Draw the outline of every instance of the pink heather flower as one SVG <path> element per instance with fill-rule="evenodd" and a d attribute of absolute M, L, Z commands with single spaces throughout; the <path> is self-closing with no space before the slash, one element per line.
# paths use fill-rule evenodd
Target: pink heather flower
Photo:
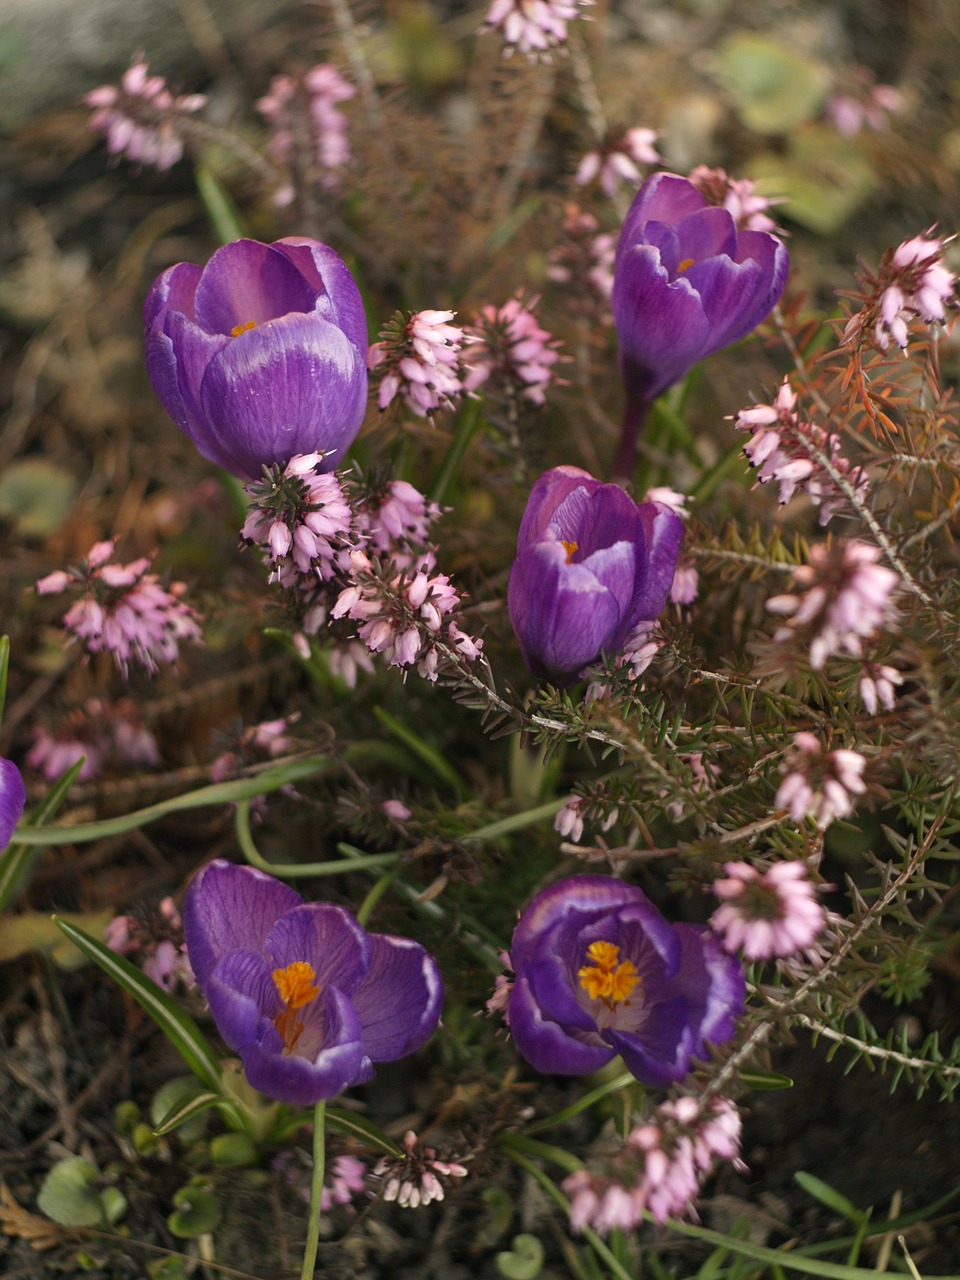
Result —
<path fill-rule="evenodd" d="M 740 231 L 759 231 L 781 235 L 785 234 L 767 214 L 768 209 L 784 202 L 784 198 L 770 198 L 756 194 L 754 181 L 749 179 L 732 180 L 722 168 L 712 169 L 702 164 L 693 169 L 688 177 L 710 204 L 725 208 L 732 216 Z"/>
<path fill-rule="evenodd" d="M 464 386 L 471 392 L 493 378 L 508 386 L 537 405 L 545 404 L 547 386 L 556 376 L 553 367 L 561 358 L 558 348 L 562 343 L 537 323 L 534 313 L 537 297 L 525 304 L 518 295 L 498 309 L 489 303 L 481 309 L 472 327 L 477 344 L 470 351 L 470 367 L 464 379 Z"/>
<path fill-rule="evenodd" d="M 393 321 L 380 333 L 381 340 L 370 347 L 367 367 L 380 377 L 378 403 L 382 411 L 399 395 L 418 416 L 430 418 L 439 409 L 453 408 L 464 389 L 461 347 L 468 341 L 462 329 L 450 323 L 456 312 L 430 309 L 412 313 L 406 318 L 398 311 Z"/>
<path fill-rule="evenodd" d="M 197 613 L 181 600 L 187 586 L 177 581 L 164 588 L 156 574 L 148 572 L 154 556 L 143 557 L 126 565 L 111 563 L 115 539 L 95 544 L 84 561 L 67 572 L 57 571 L 35 583 L 38 594 L 58 594 L 72 587 L 83 589 L 83 596 L 72 604 L 63 619 L 63 626 L 82 642 L 88 653 L 111 652 L 125 676 L 131 659 L 136 659 L 151 675 L 158 670 L 160 662 L 173 663 L 178 660 L 180 643 L 200 641 L 201 635 Z"/>
<path fill-rule="evenodd" d="M 713 891 L 723 904 L 711 916 L 710 925 L 720 937 L 725 949 L 732 952 L 741 951 L 747 959 L 760 960 L 791 955 L 812 945 L 825 924 L 825 911 L 816 898 L 816 890 L 803 863 L 796 861 L 781 861 L 762 871 L 746 863 L 727 862 L 724 868 L 727 878 L 714 882 Z"/>
<path fill-rule="evenodd" d="M 243 768 L 288 754 L 296 749 L 296 741 L 288 732 L 290 725 L 299 718 L 299 712 L 287 717 L 282 717 L 243 728 L 238 740 L 234 744 L 235 749 L 220 753 L 212 763 L 210 771 L 212 780 L 218 783 L 236 775 Z"/>
<path fill-rule="evenodd" d="M 640 186 L 644 176 L 639 166 L 643 165 L 650 166 L 660 163 L 661 157 L 654 145 L 658 135 L 657 131 L 649 128 L 636 127 L 607 138 L 603 145 L 585 154 L 580 161 L 573 181 L 583 187 L 596 180 L 604 194 L 609 198 L 613 199 L 622 181 L 633 187 Z"/>
<path fill-rule="evenodd" d="M 183 937 L 182 920 L 172 898 L 167 897 L 160 902 L 155 910 L 116 917 L 106 925 L 104 940 L 109 949 L 135 960 L 150 979 L 169 993 L 179 986 L 186 992 L 194 987 L 195 981 Z"/>
<path fill-rule="evenodd" d="M 363 1162 L 352 1156 L 345 1155 L 336 1157 L 332 1161 L 328 1177 L 325 1181 L 321 1196 L 321 1212 L 328 1213 L 336 1206 L 349 1206 L 354 1197 L 364 1192 L 366 1185 L 366 1167 Z"/>
<path fill-rule="evenodd" d="M 398 574 L 389 564 L 382 574 L 364 552 L 356 550 L 351 557 L 352 581 L 340 594 L 330 613 L 333 618 L 347 617 L 359 623 L 357 635 L 371 653 L 381 653 L 389 665 L 409 668 L 416 663 L 420 675 L 432 682 L 438 678 L 440 658 L 437 643 L 446 643 L 468 661 L 475 659 L 481 651 L 482 641 L 473 639 L 461 631 L 450 616 L 459 608 L 460 599 L 446 575 L 434 574 L 422 568 L 405 570 Z"/>
<path fill-rule="evenodd" d="M 681 560 L 676 569 L 670 592 L 670 598 L 671 602 L 680 606 L 690 605 L 696 600 L 699 592 L 699 578 L 698 571 L 692 565 Z"/>
<path fill-rule="evenodd" d="M 148 76 L 148 63 L 138 55 L 122 77 L 120 87 L 103 85 L 84 95 L 82 101 L 93 110 L 89 127 L 105 134 L 108 153 L 118 157 L 125 154 L 130 161 L 155 167 L 160 170 L 168 169 L 183 156 L 184 145 L 177 128 L 179 118 L 199 111 L 206 103 L 205 95 L 195 94 L 173 98 L 162 76 Z"/>
<path fill-rule="evenodd" d="M 511 56 L 515 50 L 526 54 L 530 60 L 542 59 L 549 62 L 551 51 L 563 45 L 567 38 L 567 23 L 583 17 L 582 8 L 594 0 L 493 0 L 484 21 L 485 30 L 499 30 L 505 43 L 504 56 Z"/>
<path fill-rule="evenodd" d="M 615 254 L 615 236 L 611 233 L 599 233 L 599 222 L 592 214 L 582 211 L 576 204 L 568 203 L 565 207 L 565 214 L 562 227 L 563 238 L 548 254 L 547 277 L 554 282 L 575 286 L 568 293 L 571 307 L 579 311 L 588 310 L 579 294 L 586 289 L 597 301 L 607 304 L 605 319 L 610 323 L 609 304 L 613 286 L 613 265 Z"/>
<path fill-rule="evenodd" d="M 245 486 L 252 504 L 241 533 L 242 543 L 261 546 L 264 562 L 271 568 L 270 580 L 286 588 L 301 589 L 334 578 L 338 564 L 354 540 L 353 513 L 336 474 L 318 470 L 324 457 L 320 452 L 294 456 L 283 469 L 279 464 L 265 470 L 264 480 Z"/>
<path fill-rule="evenodd" d="M 333 64 L 321 64 L 311 69 L 300 80 L 286 74 L 274 77 L 267 95 L 254 104 L 271 126 L 273 132 L 267 153 L 278 163 L 290 167 L 296 161 L 295 143 L 298 133 L 298 117 L 304 113 L 308 115 L 313 161 L 319 171 L 322 184 L 329 189 L 339 186 L 341 170 L 349 164 L 352 157 L 347 136 L 347 120 L 337 105 L 354 97 L 357 88 L 345 80 Z M 293 193 L 291 188 L 283 188 L 277 203 L 289 203 Z"/>
<path fill-rule="evenodd" d="M 729 1160 L 740 1168 L 739 1154 L 742 1122 L 736 1106 L 727 1098 L 713 1097 L 705 1102 L 688 1095 L 663 1103 L 649 1120 L 635 1127 L 627 1137 L 620 1153 L 610 1162 L 605 1173 L 596 1173 L 584 1168 L 565 1178 L 561 1188 L 571 1199 L 571 1228 L 578 1233 L 588 1225 L 602 1235 L 614 1229 L 632 1230 L 649 1214 L 657 1223 L 690 1214 L 701 1182 L 712 1172 L 718 1159 Z"/>
<path fill-rule="evenodd" d="M 48 782 L 53 782 L 85 756 L 85 761 L 78 775 L 78 781 L 89 781 L 97 777 L 102 769 L 102 751 L 95 743 L 74 737 L 53 736 L 42 727 L 35 730 L 33 743 L 26 756 L 26 764 L 31 768 L 38 770 Z"/>
<path fill-rule="evenodd" d="M 907 240 L 885 253 L 876 276 L 868 272 L 863 279 L 868 289 L 865 308 L 851 316 L 844 330 L 844 340 L 857 344 L 871 331 L 876 346 L 885 353 L 892 342 L 903 350 L 907 348 L 910 322 L 921 322 L 931 326 L 946 320 L 947 309 L 956 305 L 957 276 L 943 264 L 943 254 L 949 239 L 921 235 Z"/>
<path fill-rule="evenodd" d="M 74 708 L 59 720 L 55 734 L 42 727 L 35 730 L 34 741 L 26 759 L 27 765 L 40 771 L 47 781 L 54 781 L 83 756 L 86 761 L 78 776 L 79 781 L 89 781 L 98 776 L 106 765 L 127 769 L 135 765 L 158 766 L 162 761 L 155 736 L 143 725 L 138 706 L 130 699 L 122 698 L 111 704 L 99 698 L 90 698 L 80 707 Z"/>
<path fill-rule="evenodd" d="M 844 653 L 854 657 L 862 656 L 864 639 L 892 624 L 895 616 L 892 598 L 900 579 L 895 572 L 877 563 L 881 558 L 880 548 L 852 540 L 831 545 L 818 543 L 810 549 L 810 565 L 797 567 L 793 572 L 795 582 L 805 589 L 802 594 L 774 596 L 765 603 L 768 611 L 788 617 L 789 621 L 774 633 L 774 642 L 794 642 L 800 637 L 809 638 L 811 669 L 820 670 L 828 657 Z"/>
<path fill-rule="evenodd" d="M 862 776 L 866 765 L 866 758 L 854 751 L 842 749 L 824 752 L 817 738 L 808 731 L 795 734 L 792 748 L 788 750 L 780 771 L 784 776 L 774 800 L 774 807 L 787 809 L 793 822 L 799 823 L 806 817 L 811 817 L 818 827 L 825 829 L 835 820 L 849 816 L 854 810 L 856 797 L 867 792 Z"/>
<path fill-rule="evenodd" d="M 556 815 L 554 821 L 554 828 L 559 834 L 575 843 L 582 839 L 584 828 L 583 808 L 585 803 L 582 797 L 574 795 L 570 797 L 564 805 Z"/>
<path fill-rule="evenodd" d="M 328 652 L 327 659 L 331 673 L 343 681 L 349 690 L 355 689 L 360 671 L 368 674 L 373 674 L 375 667 L 369 651 L 359 640 L 349 640 L 337 644 Z"/>
<path fill-rule="evenodd" d="M 828 457 L 834 471 L 847 480 L 861 500 L 865 497 L 868 485 L 866 474 L 840 455 L 840 439 L 803 419 L 795 412 L 797 397 L 785 378 L 772 405 L 758 405 L 736 414 L 735 429 L 751 432 L 751 438 L 744 446 L 744 452 L 752 466 L 757 467 L 757 482 L 762 485 L 772 480 L 779 484 L 779 502 L 784 505 L 801 489 L 820 510 L 819 521 L 825 527 L 847 501 L 844 491 L 818 459 L 817 454 Z"/>
<path fill-rule="evenodd" d="M 849 91 L 835 94 L 828 100 L 824 110 L 825 117 L 843 137 L 854 137 L 865 125 L 878 132 L 886 130 L 889 124 L 888 116 L 902 111 L 905 104 L 903 94 L 893 86 L 874 83 L 874 74 L 870 69 L 862 66 L 849 69 L 850 80 Z"/>
<path fill-rule="evenodd" d="M 511 956 L 508 951 L 500 951 L 499 958 L 506 972 L 496 976 L 493 994 L 485 1003 L 485 1011 L 488 1016 L 500 1015 L 509 1026 L 508 1006 L 511 994 L 515 986 Z"/>
<path fill-rule="evenodd" d="M 392 481 L 366 495 L 356 514 L 357 527 L 368 549 L 383 559 L 392 559 L 400 567 L 410 567 L 415 557 L 411 552 L 425 548 L 430 527 L 442 514 L 440 506 L 428 499 L 407 481 Z"/>
<path fill-rule="evenodd" d="M 379 807 L 386 817 L 392 821 L 402 823 L 408 821 L 412 816 L 412 811 L 404 804 L 400 801 L 395 799 L 390 799 L 381 802 Z"/>
<path fill-rule="evenodd" d="M 879 707 L 892 712 L 896 699 L 896 688 L 903 683 L 903 677 L 896 669 L 889 666 L 867 662 L 864 667 L 858 682 L 858 691 L 865 708 L 870 715 L 875 715 Z"/>
<path fill-rule="evenodd" d="M 445 1198 L 445 1187 L 451 1180 L 467 1177 L 468 1169 L 459 1162 L 441 1159 L 434 1148 L 422 1146 L 413 1130 L 407 1132 L 403 1140 L 404 1155 L 397 1157 L 383 1156 L 373 1170 L 374 1175 L 380 1177 L 383 1201 L 396 1202 L 401 1208 L 417 1208 Z"/>

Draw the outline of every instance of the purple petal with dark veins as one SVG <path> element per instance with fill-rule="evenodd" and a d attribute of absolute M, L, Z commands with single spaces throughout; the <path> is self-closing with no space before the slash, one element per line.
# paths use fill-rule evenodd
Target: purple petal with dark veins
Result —
<path fill-rule="evenodd" d="M 443 1000 L 444 987 L 436 962 L 419 944 L 404 938 L 373 934 L 370 938 L 370 965 L 365 979 L 353 994 L 353 1003 L 361 1022 L 364 1048 L 372 1062 L 391 1061 L 409 1054 L 422 1046 L 437 1027 Z"/>

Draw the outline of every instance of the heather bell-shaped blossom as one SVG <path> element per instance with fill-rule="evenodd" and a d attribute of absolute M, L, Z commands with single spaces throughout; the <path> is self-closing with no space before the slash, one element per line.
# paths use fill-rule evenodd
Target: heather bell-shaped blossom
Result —
<path fill-rule="evenodd" d="M 750 333 L 769 313 L 783 292 L 788 270 L 788 253 L 778 238 L 764 231 L 740 230 L 730 210 L 711 203 L 692 181 L 672 173 L 657 173 L 646 181 L 638 192 L 625 219 L 617 247 L 612 304 L 620 351 L 620 368 L 627 395 L 625 427 L 616 474 L 632 474 L 636 437 L 651 401 L 683 378 L 696 363 Z"/>
<path fill-rule="evenodd" d="M 418 944 L 405 938 L 367 933 L 347 910 L 331 903 L 305 903 L 292 888 L 254 869 L 214 860 L 193 879 L 184 905 L 184 932 L 193 970 L 223 1039 L 241 1058 L 250 1084 L 271 1098 L 306 1107 L 373 1078 L 373 1063 L 397 1060 L 421 1048 L 438 1024 L 444 989 L 435 960 Z"/>
<path fill-rule="evenodd" d="M 365 414 L 367 391 L 367 329 L 360 293 L 344 261 L 329 247 L 306 237 L 289 237 L 269 245 L 242 238 L 219 249 L 204 268 L 185 262 L 169 268 L 153 283 L 144 307 L 147 371 L 154 390 L 167 412 L 206 458 L 244 480 L 259 480 L 264 466 L 286 465 L 295 454 L 323 453 L 324 470 L 333 470 L 355 437 Z"/>
<path fill-rule="evenodd" d="M 731 1037 L 744 1004 L 745 980 L 738 961 L 724 952 L 715 936 L 704 926 L 668 923 L 637 887 L 606 877 L 585 875 L 556 882 L 536 896 L 521 917 L 512 939 L 511 962 L 516 975 L 507 1010 L 510 1031 L 519 1052 L 536 1070 L 564 1074 L 584 1074 L 598 1070 L 619 1054 L 640 1083 L 659 1088 L 686 1077 L 695 1058 L 705 1057 L 708 1044 L 721 1044 Z"/>
<path fill-rule="evenodd" d="M 603 653 L 623 651 L 639 623 L 657 618 L 667 601 L 683 536 L 682 520 L 664 503 L 635 503 L 620 486 L 601 483 L 579 468 L 564 465 L 544 473 L 534 485 L 519 531 L 517 556 L 509 578 L 507 609 L 525 660 L 532 674 L 568 685 Z"/>

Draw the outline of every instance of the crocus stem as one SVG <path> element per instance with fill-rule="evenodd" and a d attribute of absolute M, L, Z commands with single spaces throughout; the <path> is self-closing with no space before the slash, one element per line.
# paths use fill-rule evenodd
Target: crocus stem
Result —
<path fill-rule="evenodd" d="M 315 1103 L 313 1121 L 313 1169 L 307 1234 L 301 1271 L 301 1280 L 310 1280 L 314 1277 L 318 1247 L 322 1196 L 325 1168 L 325 1101 L 321 1100 Z"/>
<path fill-rule="evenodd" d="M 646 420 L 650 405 L 650 401 L 630 392 L 628 387 L 627 400 L 618 448 L 613 470 L 614 483 L 625 484 L 632 481 L 636 465 L 638 441 Z"/>

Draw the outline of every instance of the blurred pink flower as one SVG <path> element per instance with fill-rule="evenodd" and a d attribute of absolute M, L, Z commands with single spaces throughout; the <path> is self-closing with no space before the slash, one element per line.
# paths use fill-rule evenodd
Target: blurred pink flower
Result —
<path fill-rule="evenodd" d="M 710 919 L 711 928 L 720 935 L 724 948 L 730 951 L 740 951 L 748 959 L 764 959 L 790 955 L 810 947 L 825 924 L 824 908 L 816 901 L 816 890 L 803 863 L 798 861 L 780 861 L 762 871 L 747 863 L 727 862 L 724 867 L 727 878 L 716 881 L 712 890 L 723 902 Z"/>

